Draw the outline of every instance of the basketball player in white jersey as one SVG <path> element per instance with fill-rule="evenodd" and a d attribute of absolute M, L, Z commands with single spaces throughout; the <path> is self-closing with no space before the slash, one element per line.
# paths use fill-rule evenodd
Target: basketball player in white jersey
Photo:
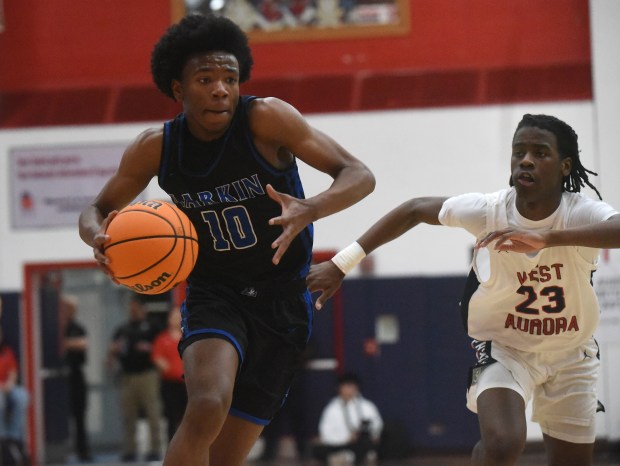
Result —
<path fill-rule="evenodd" d="M 357 240 L 329 261 L 313 266 L 307 280 L 310 291 L 323 291 L 315 303 L 318 309 L 337 290 L 346 274 L 367 254 L 421 223 L 465 228 L 477 239 L 471 270 L 460 307 L 478 360 L 471 370 L 466 406 L 478 415 L 481 437 L 472 453 L 472 465 L 515 465 L 526 443 L 526 404 L 533 401 L 533 420 L 540 423 L 550 466 L 582 466 L 591 464 L 595 436 L 594 415 L 600 407 L 595 390 L 599 367 L 598 348 L 593 336 L 599 320 L 599 307 L 591 282 L 600 248 L 620 248 L 620 214 L 609 205 L 581 194 L 581 187 L 587 185 L 600 195 L 588 178 L 589 171 L 580 162 L 577 136 L 569 125 L 552 116 L 526 114 L 518 125 L 512 143 L 510 188 L 489 194 L 471 193 L 449 198 L 420 198 L 409 200 L 384 216 Z"/>

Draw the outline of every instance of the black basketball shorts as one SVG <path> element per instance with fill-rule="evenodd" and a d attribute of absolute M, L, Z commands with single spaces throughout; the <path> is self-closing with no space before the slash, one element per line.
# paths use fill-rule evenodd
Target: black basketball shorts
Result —
<path fill-rule="evenodd" d="M 284 403 L 293 378 L 302 365 L 304 351 L 311 333 L 313 312 L 312 300 L 303 280 L 283 287 L 276 293 L 266 292 L 252 288 L 244 288 L 215 283 L 191 287 L 181 311 L 183 334 L 179 346 L 180 354 L 195 341 L 208 338 L 222 338 L 234 345 L 239 356 L 240 365 L 235 384 L 230 414 L 260 425 L 267 425 Z"/>

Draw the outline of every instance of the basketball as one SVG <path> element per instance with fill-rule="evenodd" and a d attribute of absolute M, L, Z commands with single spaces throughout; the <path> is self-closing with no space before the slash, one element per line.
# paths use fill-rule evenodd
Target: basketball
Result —
<path fill-rule="evenodd" d="M 108 267 L 118 282 L 138 293 L 145 294 L 159 294 L 170 290 L 186 279 L 194 267 L 198 253 L 198 241 L 195 228 L 187 216 L 178 208 L 170 203 L 158 200 L 148 200 L 135 203 L 120 210 L 107 227 L 106 233 L 110 238 L 104 245 L 103 250 L 109 261 Z"/>

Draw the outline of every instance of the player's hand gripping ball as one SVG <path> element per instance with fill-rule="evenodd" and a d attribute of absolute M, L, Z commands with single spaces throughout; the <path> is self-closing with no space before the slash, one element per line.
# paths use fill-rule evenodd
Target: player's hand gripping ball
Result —
<path fill-rule="evenodd" d="M 186 279 L 194 267 L 198 254 L 198 241 L 195 228 L 187 216 L 178 208 L 170 203 L 158 200 L 148 200 L 131 204 L 120 211 L 107 227 L 106 233 L 111 238 L 104 245 L 103 250 L 109 261 L 108 267 L 118 282 L 138 293 L 145 294 L 159 294 L 170 290 Z"/>

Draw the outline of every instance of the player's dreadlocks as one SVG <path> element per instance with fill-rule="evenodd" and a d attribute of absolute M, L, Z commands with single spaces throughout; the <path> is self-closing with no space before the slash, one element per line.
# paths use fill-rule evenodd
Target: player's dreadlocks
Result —
<path fill-rule="evenodd" d="M 574 192 L 580 192 L 582 187 L 586 185 L 595 191 L 599 198 L 602 199 L 601 195 L 597 189 L 590 183 L 588 174 L 598 176 L 598 174 L 585 168 L 580 161 L 578 142 L 578 137 L 572 127 L 554 116 L 525 114 L 519 123 L 515 132 L 525 127 L 535 127 L 549 131 L 555 135 L 557 141 L 558 149 L 562 157 L 568 157 L 572 159 L 571 173 L 565 177 L 563 187 L 565 191 Z M 512 187 L 512 179 L 510 183 Z"/>

